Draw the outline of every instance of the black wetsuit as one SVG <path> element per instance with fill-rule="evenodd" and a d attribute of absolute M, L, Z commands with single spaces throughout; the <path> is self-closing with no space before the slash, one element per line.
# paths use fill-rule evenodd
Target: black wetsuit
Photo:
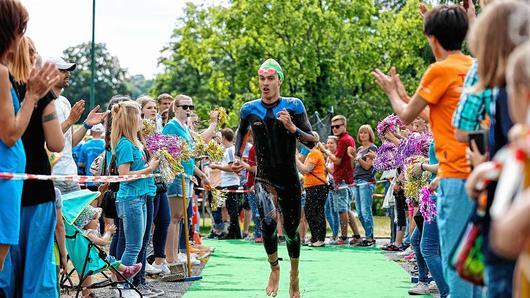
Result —
<path fill-rule="evenodd" d="M 288 250 L 290 258 L 298 258 L 300 253 L 300 240 L 298 234 L 298 230 L 301 214 L 301 187 L 295 160 L 296 156 L 297 134 L 290 133 L 277 118 L 279 112 L 285 109 L 290 113 L 293 124 L 305 133 L 311 133 L 311 126 L 308 120 L 304 105 L 300 99 L 294 98 L 281 98 L 272 105 L 267 105 L 259 99 L 244 104 L 240 112 L 240 123 L 236 136 L 236 155 L 241 156 L 246 143 L 245 138 L 250 128 L 252 132 L 256 155 L 257 169 L 255 181 L 255 192 L 262 226 L 264 245 L 268 255 L 277 252 L 278 241 L 276 233 L 277 223 L 277 213 L 279 209 L 283 215 L 284 227 L 284 233 L 286 237 Z M 314 144 L 306 144 L 311 149 Z"/>

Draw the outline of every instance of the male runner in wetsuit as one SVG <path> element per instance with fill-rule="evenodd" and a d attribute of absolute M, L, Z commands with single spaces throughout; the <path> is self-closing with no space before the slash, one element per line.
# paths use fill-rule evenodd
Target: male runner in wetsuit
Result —
<path fill-rule="evenodd" d="M 296 298 L 300 297 L 299 290 L 298 268 L 300 251 L 300 239 L 298 235 L 298 229 L 301 213 L 301 187 L 295 161 L 296 145 L 297 139 L 311 148 L 316 140 L 312 134 L 311 128 L 302 100 L 295 98 L 280 97 L 280 88 L 284 75 L 280 65 L 274 59 L 268 59 L 261 66 L 258 72 L 261 98 L 244 104 L 240 112 L 240 123 L 236 138 L 236 159 L 233 165 L 234 169 L 240 169 L 239 159 L 246 144 L 245 138 L 251 127 L 255 149 L 257 165 L 257 171 L 255 179 L 255 193 L 259 211 L 265 249 L 271 266 L 271 272 L 266 290 L 267 295 L 275 297 L 278 291 L 279 277 L 279 267 L 277 250 L 278 242 L 276 231 L 277 226 L 278 212 L 282 212 L 284 232 L 287 242 L 287 247 L 291 263 L 290 286 L 290 298 Z"/>

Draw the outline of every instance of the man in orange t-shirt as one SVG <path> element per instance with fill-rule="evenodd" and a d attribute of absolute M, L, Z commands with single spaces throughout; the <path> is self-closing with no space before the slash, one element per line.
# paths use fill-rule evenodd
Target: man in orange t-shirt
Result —
<path fill-rule="evenodd" d="M 451 297 L 481 297 L 481 289 L 462 279 L 457 274 L 449 265 L 449 257 L 458 240 L 474 207 L 474 203 L 467 197 L 465 190 L 465 180 L 471 172 L 466 157 L 466 144 L 458 142 L 455 137 L 452 122 L 452 118 L 461 94 L 465 77 L 472 64 L 472 58 L 461 53 L 461 47 L 467 33 L 468 25 L 467 15 L 463 8 L 455 5 L 440 5 L 425 14 L 424 19 L 424 31 L 437 62 L 429 66 L 424 75 L 415 95 L 411 98 L 407 95 L 394 67 L 388 76 L 376 68 L 373 74 L 377 83 L 386 93 L 395 112 L 405 124 L 411 123 L 415 118 L 419 116 L 430 121 L 434 139 L 436 155 L 439 161 L 439 169 L 440 187 L 438 191 L 437 224 L 440 242 L 441 262 L 443 276 L 435 276 L 436 270 L 430 270 L 437 284 L 445 281 L 449 287 L 449 293 Z M 418 284 L 417 288 L 425 286 Z"/>

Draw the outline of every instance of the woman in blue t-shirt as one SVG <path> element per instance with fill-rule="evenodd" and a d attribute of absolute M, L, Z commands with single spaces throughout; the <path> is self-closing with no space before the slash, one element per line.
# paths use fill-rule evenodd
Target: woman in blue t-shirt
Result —
<path fill-rule="evenodd" d="M 157 157 L 153 157 L 148 164 L 143 150 L 143 146 L 138 137 L 142 122 L 140 107 L 138 103 L 131 101 L 123 101 L 112 106 L 111 149 L 116 158 L 116 164 L 120 175 L 150 174 L 158 167 L 159 161 Z M 121 257 L 121 261 L 124 265 L 129 266 L 135 264 L 142 246 L 142 242 L 146 228 L 146 199 L 151 193 L 151 185 L 155 185 L 153 178 L 145 178 L 137 180 L 122 182 L 116 195 L 116 207 L 118 216 L 121 220 L 119 229 L 125 234 L 125 249 Z"/>
<path fill-rule="evenodd" d="M 171 221 L 169 226 L 166 244 L 166 259 L 169 266 L 174 265 L 178 260 L 179 240 L 183 238 L 180 236 L 180 223 L 186 209 L 179 199 L 183 199 L 183 193 L 185 193 L 187 198 L 191 198 L 193 190 L 193 184 L 190 179 L 195 174 L 200 178 L 203 185 L 209 186 L 209 181 L 207 177 L 195 164 L 194 158 L 181 162 L 184 169 L 184 180 L 185 190 L 182 189 L 182 176 L 178 174 L 173 183 L 168 185 L 167 195 L 169 199 L 171 215 Z M 192 100 L 189 96 L 179 95 L 175 99 L 170 108 L 174 112 L 174 117 L 163 127 L 163 134 L 176 136 L 187 144 L 192 151 L 195 143 L 190 130 L 187 124 L 189 116 L 191 117 L 194 106 Z M 210 133 L 215 130 L 216 125 L 216 121 L 211 121 L 210 126 L 207 131 Z M 187 200 L 188 204 L 192 200 Z M 200 137 L 203 137 L 204 132 Z"/>

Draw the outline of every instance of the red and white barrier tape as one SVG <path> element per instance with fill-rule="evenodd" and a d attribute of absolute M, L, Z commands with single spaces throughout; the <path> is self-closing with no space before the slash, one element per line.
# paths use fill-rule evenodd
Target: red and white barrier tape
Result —
<path fill-rule="evenodd" d="M 383 180 L 365 182 L 361 183 L 356 183 L 354 182 L 353 184 L 343 185 L 334 188 L 335 191 L 349 188 L 353 188 L 366 185 L 376 184 L 388 182 L 391 181 L 388 179 L 381 179 Z"/>
<path fill-rule="evenodd" d="M 221 189 L 222 192 L 231 193 L 249 193 L 254 191 L 252 190 L 239 189 L 235 190 Z M 201 187 L 196 187 L 195 190 L 199 190 L 204 191 L 205 189 Z"/>
<path fill-rule="evenodd" d="M 358 187 L 360 186 L 373 184 L 384 183 L 390 181 L 387 179 L 382 179 L 384 180 L 373 181 L 361 183 L 355 183 L 347 185 L 343 185 L 335 188 L 334 191 L 345 189 Z M 253 190 L 246 190 L 244 189 L 230 190 L 225 189 L 220 191 L 230 193 L 249 193 L 255 191 Z M 199 187 L 197 187 L 194 189 L 203 191 L 206 189 Z"/>
<path fill-rule="evenodd" d="M 69 181 L 83 183 L 91 182 L 100 183 L 121 182 L 130 181 L 147 178 L 151 178 L 157 176 L 157 174 L 128 175 L 104 176 L 94 176 L 72 175 L 43 175 L 37 174 L 15 173 L 8 173 L 0 172 L 0 179 L 15 180 L 36 180 L 59 181 Z"/>

